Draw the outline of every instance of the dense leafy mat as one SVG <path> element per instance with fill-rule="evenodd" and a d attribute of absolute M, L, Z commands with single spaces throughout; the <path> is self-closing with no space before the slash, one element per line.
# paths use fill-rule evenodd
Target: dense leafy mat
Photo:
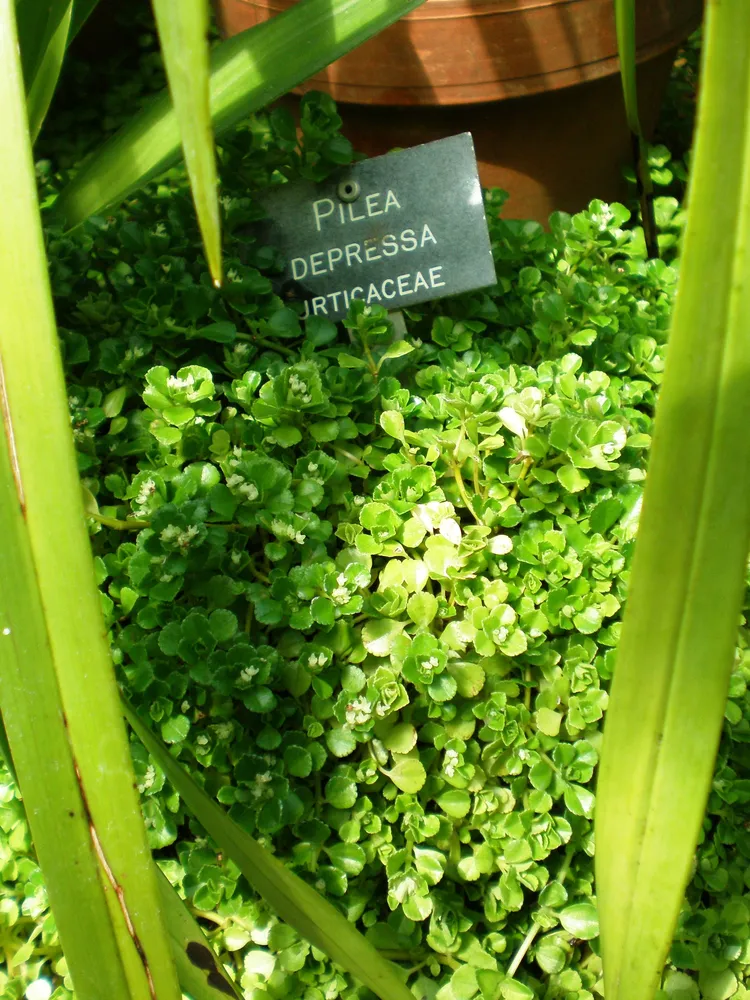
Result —
<path fill-rule="evenodd" d="M 682 222 L 678 202 L 666 196 L 657 203 L 666 261 L 643 263 L 641 237 L 622 206 L 594 202 L 585 214 L 553 217 L 548 234 L 535 224 L 502 221 L 502 193 L 487 198 L 498 280 L 496 288 L 408 312 L 406 341 L 397 340 L 383 310 L 356 308 L 340 328 L 320 318 L 301 323 L 275 292 L 276 254 L 252 239 L 253 189 L 294 176 L 320 177 L 352 156 L 331 102 L 312 96 L 305 105 L 303 146 L 283 113 L 255 119 L 224 142 L 222 153 L 227 283 L 219 292 L 209 282 L 184 181 L 177 172 L 118 212 L 66 237 L 49 216 L 48 245 L 80 467 L 89 507 L 96 569 L 120 678 L 130 696 L 197 779 L 248 829 L 340 907 L 407 975 L 417 997 L 446 1000 L 588 997 L 601 989 L 592 860 L 595 769 L 634 537 L 676 276 L 673 258 Z M 247 995 L 328 1000 L 365 993 L 272 916 L 184 811 L 179 798 L 137 743 L 132 746 L 150 840 L 165 871 L 193 904 Z M 741 992 L 750 957 L 750 900 L 746 885 L 749 722 L 747 632 L 742 628 L 717 774 L 693 881 L 665 981 L 669 993 L 720 1000 Z M 0 811 L 0 936 L 6 960 L 0 998 L 67 998 L 70 987 L 17 795 L 6 779 Z M 653 168 L 664 185 L 683 173 L 658 149 Z M 49 164 L 40 165 L 40 183 L 49 204 L 59 183 Z"/>

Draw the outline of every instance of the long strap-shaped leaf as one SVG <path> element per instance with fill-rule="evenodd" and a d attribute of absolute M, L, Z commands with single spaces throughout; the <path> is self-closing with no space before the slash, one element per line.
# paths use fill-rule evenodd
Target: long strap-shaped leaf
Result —
<path fill-rule="evenodd" d="M 261 108 L 421 4 L 425 0 L 303 0 L 268 21 L 218 45 L 211 54 L 210 101 L 211 114 L 217 133 L 235 124 L 252 111 Z M 72 227 L 109 205 L 117 202 L 176 161 L 180 146 L 178 122 L 167 95 L 161 95 L 94 154 L 59 198 L 56 206 Z"/>
<path fill-rule="evenodd" d="M 68 886 L 59 903 L 55 897 L 54 908 L 59 920 L 64 906 L 70 907 L 80 932 L 72 940 L 68 938 L 68 921 L 64 920 L 64 940 L 68 964 L 88 970 L 91 986 L 78 987 L 81 997 L 89 996 L 92 987 L 99 993 L 102 981 L 110 984 L 108 998 L 120 996 L 124 979 L 118 957 L 105 939 L 109 932 L 108 915 L 97 900 L 83 897 L 81 878 L 92 877 L 97 892 L 101 889 L 95 856 L 63 856 L 59 867 L 60 853 L 53 851 L 48 864 L 46 840 L 42 836 L 42 857 L 48 891 L 58 892 L 58 876 L 48 877 L 57 863 Z M 194 1000 L 222 1000 L 227 996 L 242 1000 L 239 991 L 222 966 L 197 921 L 164 874 L 157 866 L 156 871 L 164 917 L 181 988 Z M 25 765 L 28 752 L 47 761 L 52 757 L 59 770 L 68 770 L 69 804 L 79 808 L 72 818 L 77 822 L 84 814 L 71 760 L 64 762 L 69 750 L 65 743 L 61 712 L 55 707 L 51 716 L 42 717 L 39 707 L 51 704 L 49 694 L 57 689 L 48 645 L 35 651 L 36 661 L 44 661 L 51 683 L 42 680 L 33 702 L 33 721 L 40 738 L 29 741 L 20 738 L 18 753 Z M 7 642 L 0 641 L 0 704 L 9 704 L 15 694 L 28 686 L 28 671 L 21 672 L 20 663 L 29 658 L 14 655 L 20 641 L 19 631 L 5 633 L 4 613 L 0 610 L 0 634 Z M 15 501 L 7 448 L 0 448 L 0 516 L 6 524 L 12 519 Z M 19 785 L 3 719 L 0 715 L 0 758 L 15 785 Z M 3 589 L 3 578 L 0 574 L 0 607 L 7 607 L 12 599 L 28 601 L 29 586 Z M 44 635 L 43 618 L 39 629 L 33 626 L 34 616 L 41 616 L 38 603 L 24 612 L 31 625 L 30 636 Z M 32 563 L 17 552 L 14 564 L 17 575 Z M 57 845 L 60 838 L 59 822 L 55 817 L 50 842 Z M 28 809 L 34 805 L 34 791 L 22 804 Z M 75 948 L 83 951 L 86 961 L 79 964 Z M 58 815 L 66 815 L 65 802 L 61 800 Z M 115 960 L 113 967 L 108 969 L 105 963 L 111 955 Z M 83 834 L 77 841 L 78 846 L 86 846 Z M 43 824 L 49 810 L 39 812 Z M 81 911 L 87 919 L 83 923 L 77 918 Z M 35 844 L 39 858 L 39 837 Z"/>
<path fill-rule="evenodd" d="M 36 802 L 29 814 L 32 835 L 39 843 L 55 829 L 57 836 L 42 859 L 45 873 L 60 880 L 51 894 L 63 941 L 74 942 L 69 967 L 82 997 L 120 996 L 115 965 L 121 961 L 128 996 L 136 1000 L 178 1000 L 180 992 L 161 915 L 155 872 L 147 847 L 86 533 L 64 381 L 47 273 L 15 29 L 13 0 L 0 0 L 0 173 L 5 188 L 0 208 L 0 357 L 3 414 L 2 521 L 0 525 L 0 574 L 3 578 L 1 639 L 8 653 L 3 656 L 2 709 L 23 792 Z M 108 949 L 112 984 L 105 978 L 87 995 L 84 990 L 91 981 L 85 964 L 96 965 L 82 947 Z M 92 877 L 81 861 L 82 896 L 77 906 L 75 859 L 90 858 L 93 852 L 99 867 Z M 103 930 L 97 935 L 83 912 L 89 901 Z M 108 918 L 95 903 L 96 881 L 107 900 Z M 34 747 L 50 739 L 50 758 Z M 79 790 L 74 803 L 70 781 L 75 780 Z M 62 865 L 71 865 L 66 878 L 60 875 Z M 61 813 L 60 804 L 67 799 L 72 804 Z"/>
<path fill-rule="evenodd" d="M 631 135 L 634 167 L 636 176 L 647 254 L 651 259 L 659 256 L 653 198 L 653 188 L 648 161 L 648 147 L 641 125 L 638 106 L 636 30 L 636 0 L 614 0 L 621 79 L 627 120 Z"/>
<path fill-rule="evenodd" d="M 208 0 L 152 0 L 175 113 L 179 126 L 186 165 L 210 271 L 215 284 L 221 284 L 221 246 L 216 165 L 209 103 Z"/>
<path fill-rule="evenodd" d="M 68 41 L 69 44 L 75 38 L 86 22 L 100 0 L 74 0 L 73 12 Z"/>
<path fill-rule="evenodd" d="M 20 48 L 22 69 L 27 92 L 31 89 L 34 80 L 44 58 L 49 44 L 64 19 L 70 19 L 70 10 L 73 0 L 17 0 L 15 7 L 18 40 Z"/>
<path fill-rule="evenodd" d="M 37 7 L 40 0 L 22 0 L 17 5 L 17 11 L 25 13 L 27 34 L 34 32 L 27 43 L 34 50 L 28 61 L 34 65 L 26 84 L 29 127 L 32 143 L 36 140 L 49 108 L 56 88 L 67 49 L 97 4 L 98 0 L 69 0 L 63 5 L 57 5 L 55 9 L 59 19 L 51 17 L 46 24 L 40 21 Z M 22 62 L 24 55 L 24 42 L 21 46 Z M 51 26 L 52 30 L 48 38 L 48 30 Z M 43 52 L 38 51 L 43 46 Z"/>
<path fill-rule="evenodd" d="M 44 53 L 27 90 L 27 105 L 30 135 L 32 143 L 36 140 L 50 105 L 59 77 L 68 42 L 74 3 L 70 0 L 64 13 L 48 42 Z"/>
<path fill-rule="evenodd" d="M 395 970 L 338 910 L 304 881 L 294 874 L 228 817 L 218 804 L 202 790 L 143 722 L 127 702 L 123 701 L 125 714 L 133 730 L 183 799 L 189 809 L 224 852 L 234 861 L 248 881 L 280 917 L 296 929 L 309 941 L 367 986 L 383 1000 L 414 1000 Z"/>
<path fill-rule="evenodd" d="M 228 976 L 210 946 L 203 931 L 183 901 L 164 875 L 157 869 L 162 906 L 181 987 L 193 1000 L 223 1000 L 228 996 L 237 1000 L 241 1000 L 241 995 L 236 986 Z"/>
<path fill-rule="evenodd" d="M 703 816 L 722 724 L 743 591 L 750 530 L 750 22 L 748 0 L 712 0 L 708 4 L 702 87 L 686 236 L 666 370 L 658 405 L 652 451 L 624 622 L 604 736 L 596 814 L 596 868 L 607 1000 L 648 1000 L 657 985 L 680 908 Z"/>
<path fill-rule="evenodd" d="M 87 817 L 64 724 L 64 717 L 28 540 L 16 492 L 4 421 L 0 418 L 0 530 L 2 537 L 0 556 L 0 700 L 11 759 L 24 793 L 24 803 L 61 940 L 81 1000 L 99 1000 L 102 981 L 107 983 L 111 1000 L 130 1000 L 131 995 L 119 952 L 116 930 L 109 912 L 97 858 L 90 840 Z M 55 775 L 54 783 L 45 781 L 44 773 L 51 769 Z"/>

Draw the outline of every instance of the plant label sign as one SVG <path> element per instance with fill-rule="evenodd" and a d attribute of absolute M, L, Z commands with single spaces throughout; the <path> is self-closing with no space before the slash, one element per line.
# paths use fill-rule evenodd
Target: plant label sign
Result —
<path fill-rule="evenodd" d="M 346 313 L 353 298 L 391 310 L 495 284 L 496 277 L 472 137 L 466 133 L 356 163 L 322 184 L 304 182 L 287 184 L 265 191 L 259 199 L 270 218 L 262 223 L 264 238 L 287 258 L 281 293 L 286 300 L 304 302 L 304 316 L 317 315 L 340 320 Z"/>

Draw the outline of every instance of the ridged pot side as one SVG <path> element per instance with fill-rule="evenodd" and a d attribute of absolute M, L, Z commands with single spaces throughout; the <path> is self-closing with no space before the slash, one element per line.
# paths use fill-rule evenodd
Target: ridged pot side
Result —
<path fill-rule="evenodd" d="M 302 85 L 297 91 L 323 90 L 339 101 L 346 134 L 362 152 L 373 155 L 466 130 L 473 133 L 483 184 L 510 190 L 509 216 L 545 220 L 551 210 L 577 211 L 594 197 L 612 200 L 623 196 L 622 168 L 630 158 L 630 138 L 622 109 L 612 0 L 427 0 L 421 7 Z M 655 123 L 676 48 L 701 21 L 702 0 L 639 0 L 637 25 L 642 119 L 648 131 Z M 293 5 L 295 0 L 214 0 L 223 33 L 234 34 L 272 17 Z"/>
<path fill-rule="evenodd" d="M 304 87 L 325 90 L 337 100 L 354 103 L 394 105 L 469 104 L 527 96 L 578 84 L 618 72 L 612 0 L 427 0 L 422 6 L 309 81 Z M 673 49 L 697 26 L 701 15 L 701 0 L 641 0 L 638 12 L 639 59 L 648 60 Z M 216 0 L 220 21 L 225 34 L 234 34 L 290 8 L 296 0 Z"/>

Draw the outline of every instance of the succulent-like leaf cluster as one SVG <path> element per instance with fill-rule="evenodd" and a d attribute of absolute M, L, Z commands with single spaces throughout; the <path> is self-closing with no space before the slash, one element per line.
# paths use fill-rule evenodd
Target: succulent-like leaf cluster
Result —
<path fill-rule="evenodd" d="M 675 278 L 668 263 L 637 261 L 642 246 L 624 208 L 596 203 L 576 217 L 554 216 L 550 229 L 498 219 L 502 196 L 487 198 L 498 280 L 496 288 L 407 312 L 408 340 L 396 343 L 386 314 L 356 305 L 343 332 L 322 318 L 301 321 L 275 293 L 276 254 L 252 242 L 248 226 L 258 213 L 246 189 L 288 175 L 322 176 L 351 152 L 339 138 L 336 110 L 323 98 L 305 103 L 303 150 L 282 113 L 254 121 L 223 148 L 226 288 L 215 290 L 205 271 L 188 195 L 175 179 L 108 219 L 94 220 L 73 238 L 49 229 L 50 254 L 82 480 L 88 490 L 96 568 L 120 677 L 127 693 L 206 789 L 247 829 L 346 913 L 386 955 L 403 965 L 417 996 L 433 1000 L 590 997 L 600 979 L 592 858 L 593 779 L 615 653 Z M 199 912 L 212 913 L 213 938 L 250 996 L 354 998 L 357 986 L 255 900 L 239 873 L 189 820 L 178 795 L 138 743 L 132 745 L 149 837 L 164 870 Z M 672 958 L 678 970 L 698 970 L 708 1000 L 724 1000 L 750 961 L 743 867 L 749 848 L 742 818 L 747 664 L 741 654 L 733 681 L 726 736 L 690 901 Z M 29 845 L 10 791 L 2 813 L 5 901 L 0 904 L 0 931 L 22 943 L 22 914 L 44 920 L 38 872 L 22 853 Z M 680 232 L 676 202 L 659 203 L 663 228 Z M 694 990 L 694 980 L 672 972 L 672 989 Z M 48 916 L 40 942 L 55 949 Z"/>

